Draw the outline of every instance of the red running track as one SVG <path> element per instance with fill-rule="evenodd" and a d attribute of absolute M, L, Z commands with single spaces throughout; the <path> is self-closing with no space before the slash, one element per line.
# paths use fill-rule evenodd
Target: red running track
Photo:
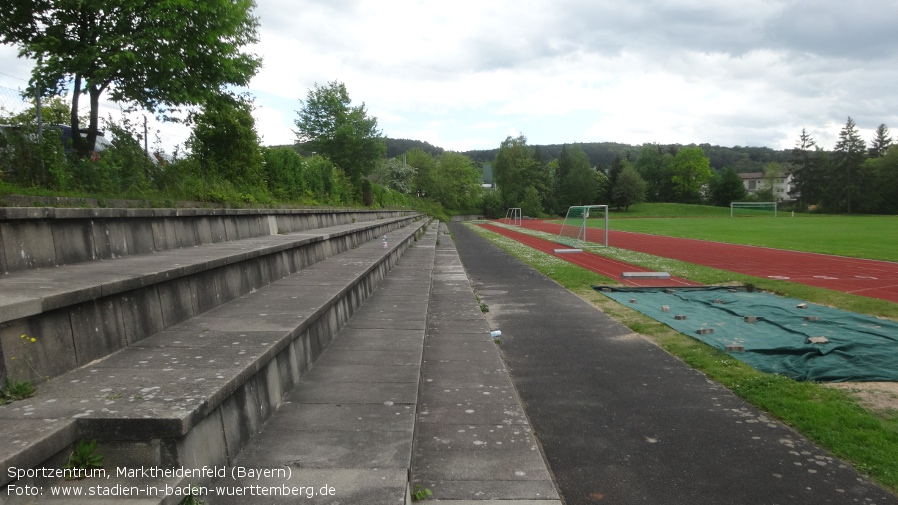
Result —
<path fill-rule="evenodd" d="M 789 281 L 898 303 L 898 263 L 759 247 L 618 231 L 610 231 L 609 241 L 611 246 L 754 276 Z M 529 220 L 522 223 L 525 228 L 558 234 L 560 225 L 543 221 Z M 596 242 L 604 241 L 603 231 L 596 229 L 588 233 L 588 240 Z"/>
<path fill-rule="evenodd" d="M 653 287 L 684 286 L 700 285 L 687 279 L 672 277 L 668 279 L 657 279 L 621 278 L 622 272 L 643 272 L 650 271 L 644 268 L 609 258 L 589 253 L 566 253 L 556 254 L 554 249 L 567 248 L 556 243 L 505 228 L 483 223 L 481 226 L 492 231 L 515 240 L 540 251 L 564 260 L 618 281 L 622 284 L 630 286 Z"/>

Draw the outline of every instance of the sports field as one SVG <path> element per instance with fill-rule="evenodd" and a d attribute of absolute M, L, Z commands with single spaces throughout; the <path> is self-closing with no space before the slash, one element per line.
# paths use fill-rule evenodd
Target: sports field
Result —
<path fill-rule="evenodd" d="M 768 213 L 753 217 L 729 217 L 729 208 L 665 204 L 643 204 L 633 208 L 632 212 L 611 212 L 610 217 L 611 230 L 630 231 L 676 237 L 698 239 L 852 257 L 893 261 L 898 261 L 898 216 L 842 216 L 797 214 L 793 218 L 789 212 L 782 212 L 775 218 Z M 589 225 L 598 227 L 605 226 L 601 220 L 595 220 Z"/>
<path fill-rule="evenodd" d="M 728 209 L 664 204 L 648 205 L 634 213 L 612 213 L 610 246 L 762 278 L 783 280 L 898 303 L 898 216 L 807 216 L 795 217 L 784 213 L 779 217 L 729 218 Z M 524 221 L 522 226 L 556 234 L 561 225 L 544 221 Z M 595 220 L 589 236 L 591 242 L 601 242 L 603 220 Z M 619 218 L 621 214 L 655 216 L 643 218 Z M 657 217 L 669 210 L 678 217 Z"/>

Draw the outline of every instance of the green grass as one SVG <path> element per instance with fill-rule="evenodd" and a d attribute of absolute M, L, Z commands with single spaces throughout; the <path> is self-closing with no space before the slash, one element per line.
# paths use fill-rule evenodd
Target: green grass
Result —
<path fill-rule="evenodd" d="M 898 491 L 898 418 L 895 413 L 867 411 L 848 393 L 811 382 L 798 382 L 782 376 L 762 373 L 724 353 L 606 297 L 591 288 L 592 284 L 611 284 L 616 282 L 478 227 L 474 227 L 475 231 L 591 303 L 632 330 L 646 336 L 667 351 L 726 387 L 742 398 L 794 428 L 814 442 L 853 464 L 857 469 L 894 492 Z M 858 312 L 898 318 L 898 304 L 876 300 L 775 280 L 755 278 L 639 253 L 608 248 L 605 254 L 650 268 L 662 266 L 671 273 L 705 283 L 741 282 L 782 294 Z"/>
<path fill-rule="evenodd" d="M 677 219 L 645 219 L 611 220 L 611 229 L 678 237 L 720 241 L 730 243 L 761 246 L 861 258 L 898 261 L 898 216 L 828 216 L 823 217 L 733 218 Z"/>
<path fill-rule="evenodd" d="M 858 216 L 797 214 L 793 218 L 789 212 L 781 212 L 777 219 L 770 216 L 743 218 L 730 218 L 728 208 L 675 204 L 642 204 L 632 208 L 631 212 L 611 212 L 610 217 L 610 229 L 677 237 L 719 241 L 731 243 L 890 261 L 898 261 L 898 216 Z M 600 220 L 592 220 L 589 226 L 602 227 L 605 223 Z"/>

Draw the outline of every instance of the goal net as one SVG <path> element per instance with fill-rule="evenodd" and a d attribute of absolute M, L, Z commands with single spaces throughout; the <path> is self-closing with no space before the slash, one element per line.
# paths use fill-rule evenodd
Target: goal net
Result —
<path fill-rule="evenodd" d="M 509 208 L 503 221 L 503 223 L 513 226 L 522 226 L 522 219 L 521 208 Z"/>
<path fill-rule="evenodd" d="M 773 217 L 777 217 L 777 202 L 733 202 L 730 204 L 731 210 L 731 217 L 755 217 L 760 216 Z"/>
<path fill-rule="evenodd" d="M 568 210 L 557 239 L 557 242 L 571 247 L 583 249 L 608 247 L 608 205 L 589 205 L 587 206 L 571 206 Z"/>

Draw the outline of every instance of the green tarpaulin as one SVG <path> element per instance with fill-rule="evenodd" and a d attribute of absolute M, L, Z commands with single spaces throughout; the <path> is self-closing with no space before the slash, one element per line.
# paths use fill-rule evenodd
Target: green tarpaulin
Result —
<path fill-rule="evenodd" d="M 725 287 L 676 288 L 613 288 L 594 286 L 603 294 L 675 329 L 721 350 L 763 372 L 782 374 L 797 380 L 837 382 L 842 381 L 898 381 L 898 323 L 762 292 L 753 292 Z"/>

